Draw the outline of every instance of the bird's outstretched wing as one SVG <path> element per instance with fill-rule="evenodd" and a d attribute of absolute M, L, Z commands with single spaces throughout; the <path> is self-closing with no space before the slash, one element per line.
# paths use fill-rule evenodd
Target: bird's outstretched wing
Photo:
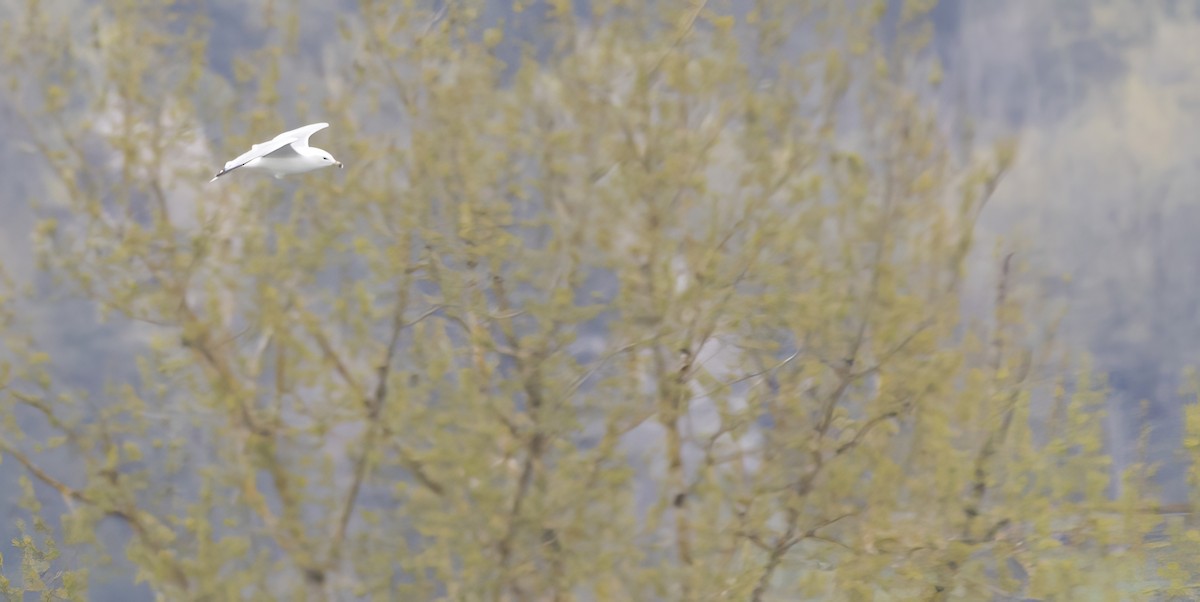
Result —
<path fill-rule="evenodd" d="M 329 126 L 328 123 L 321 122 L 308 125 L 281 134 L 276 138 L 287 137 L 295 139 L 293 146 L 300 147 L 309 147 L 308 140 L 313 134 Z"/>
<path fill-rule="evenodd" d="M 251 149 L 234 159 L 227 162 L 224 167 L 210 182 L 236 169 L 257 158 L 271 155 L 276 156 L 297 154 L 293 147 L 308 147 L 308 139 L 314 133 L 327 127 L 328 123 L 321 122 L 307 125 L 293 130 L 282 133 L 269 141 L 253 145 Z"/>

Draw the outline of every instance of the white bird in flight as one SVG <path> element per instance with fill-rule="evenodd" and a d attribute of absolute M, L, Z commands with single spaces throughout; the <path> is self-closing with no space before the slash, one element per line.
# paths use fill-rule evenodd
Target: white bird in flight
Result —
<path fill-rule="evenodd" d="M 311 135 L 330 124 L 321 122 L 308 125 L 280 134 L 269 141 L 253 145 L 250 150 L 225 164 L 223 169 L 214 176 L 210 182 L 237 169 L 241 168 L 268 173 L 278 179 L 286 175 L 302 173 L 333 165 L 344 166 L 329 153 L 322 149 L 309 146 L 308 141 Z"/>

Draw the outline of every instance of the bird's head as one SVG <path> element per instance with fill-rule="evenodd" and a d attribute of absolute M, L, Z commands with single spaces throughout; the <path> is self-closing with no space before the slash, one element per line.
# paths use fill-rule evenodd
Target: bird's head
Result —
<path fill-rule="evenodd" d="M 344 167 L 342 163 L 334 158 L 329 152 L 318 148 L 312 147 L 311 150 L 316 152 L 315 153 L 316 158 L 328 166 L 331 165 L 336 165 L 340 168 Z"/>

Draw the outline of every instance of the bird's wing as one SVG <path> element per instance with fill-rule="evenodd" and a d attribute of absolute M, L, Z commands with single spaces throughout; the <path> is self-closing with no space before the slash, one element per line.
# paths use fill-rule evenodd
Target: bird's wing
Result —
<path fill-rule="evenodd" d="M 284 133 L 277 137 L 277 139 L 286 137 L 295 141 L 290 144 L 295 147 L 308 147 L 308 141 L 311 135 L 329 126 L 328 123 L 321 122 L 307 125 Z"/>
<path fill-rule="evenodd" d="M 328 127 L 328 123 L 315 123 L 280 134 L 269 141 L 253 145 L 249 151 L 226 163 L 222 173 L 227 172 L 242 166 L 254 159 L 270 155 L 276 156 L 297 154 L 293 147 L 307 147 L 308 138 L 315 132 Z"/>

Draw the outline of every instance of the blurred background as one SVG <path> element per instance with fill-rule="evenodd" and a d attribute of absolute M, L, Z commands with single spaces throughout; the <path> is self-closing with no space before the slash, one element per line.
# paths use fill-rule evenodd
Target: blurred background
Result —
<path fill-rule="evenodd" d="M 1034 321 L 1057 324 L 1059 335 L 1071 348 L 1088 354 L 1107 382 L 1105 428 L 1115 476 L 1135 458 L 1138 436 L 1146 437 L 1163 504 L 1187 502 L 1189 460 L 1180 453 L 1187 406 L 1196 402 L 1187 372 L 1200 361 L 1200 207 L 1194 196 L 1200 163 L 1196 132 L 1200 113 L 1200 1 L 1062 0 L 1047 2 L 939 0 L 932 9 L 933 47 L 945 70 L 935 103 L 984 140 L 1017 139 L 1017 158 L 978 221 L 977 248 L 968 265 L 978 298 L 990 297 L 997 271 L 996 250 L 1012 251 L 1037 281 Z M 239 148 L 223 138 L 230 132 L 216 107 L 232 102 L 253 113 L 253 98 L 238 102 L 241 61 L 267 51 L 277 56 L 283 92 L 314 99 L 282 122 L 290 127 L 322 119 L 321 95 L 343 92 L 356 59 L 347 52 L 339 23 L 369 12 L 368 4 L 347 0 L 295 0 L 293 7 L 269 0 L 176 2 L 178 12 L 207 22 L 202 100 L 191 150 L 205 172 L 214 171 Z M 112 382 L 132 378 L 139 368 L 129 358 L 147 343 L 141 326 L 124 321 L 104 321 L 91 304 L 60 293 L 54 280 L 37 271 L 30 234 L 37 220 L 29 200 L 61 193 L 39 176 L 48 168 L 22 133 L 26 127 L 12 109 L 24 99 L 10 95 L 0 102 L 0 232 L 0 258 L 16 282 L 35 285 L 33 300 L 22 302 L 19 318 L 54 359 L 53 372 L 63 387 L 99 392 Z M 516 62 L 523 42 L 538 46 L 550 2 L 525 2 L 517 11 L 510 0 L 484 2 L 482 21 L 500 23 L 506 34 L 496 56 Z M 134 601 L 155 599 L 126 561 L 117 558 L 105 579 L 94 579 L 89 600 Z M 106 4 L 84 0 L 50 0 L 39 3 L 40 14 L 74 32 L 105 18 Z M 0 516 L 16 503 L 21 464 L 6 460 L 0 467 Z M 351 166 L 354 152 L 335 126 L 312 140 Z M 0 23 L 11 28 L 28 7 L 19 0 L 0 0 Z M 49 455 L 48 466 L 72 462 L 68 454 Z M 6 560 L 18 558 L 17 548 L 0 546 Z M 123 528 L 111 522 L 102 526 L 116 535 Z M 578 0 L 573 9 L 589 11 L 587 0 Z"/>

